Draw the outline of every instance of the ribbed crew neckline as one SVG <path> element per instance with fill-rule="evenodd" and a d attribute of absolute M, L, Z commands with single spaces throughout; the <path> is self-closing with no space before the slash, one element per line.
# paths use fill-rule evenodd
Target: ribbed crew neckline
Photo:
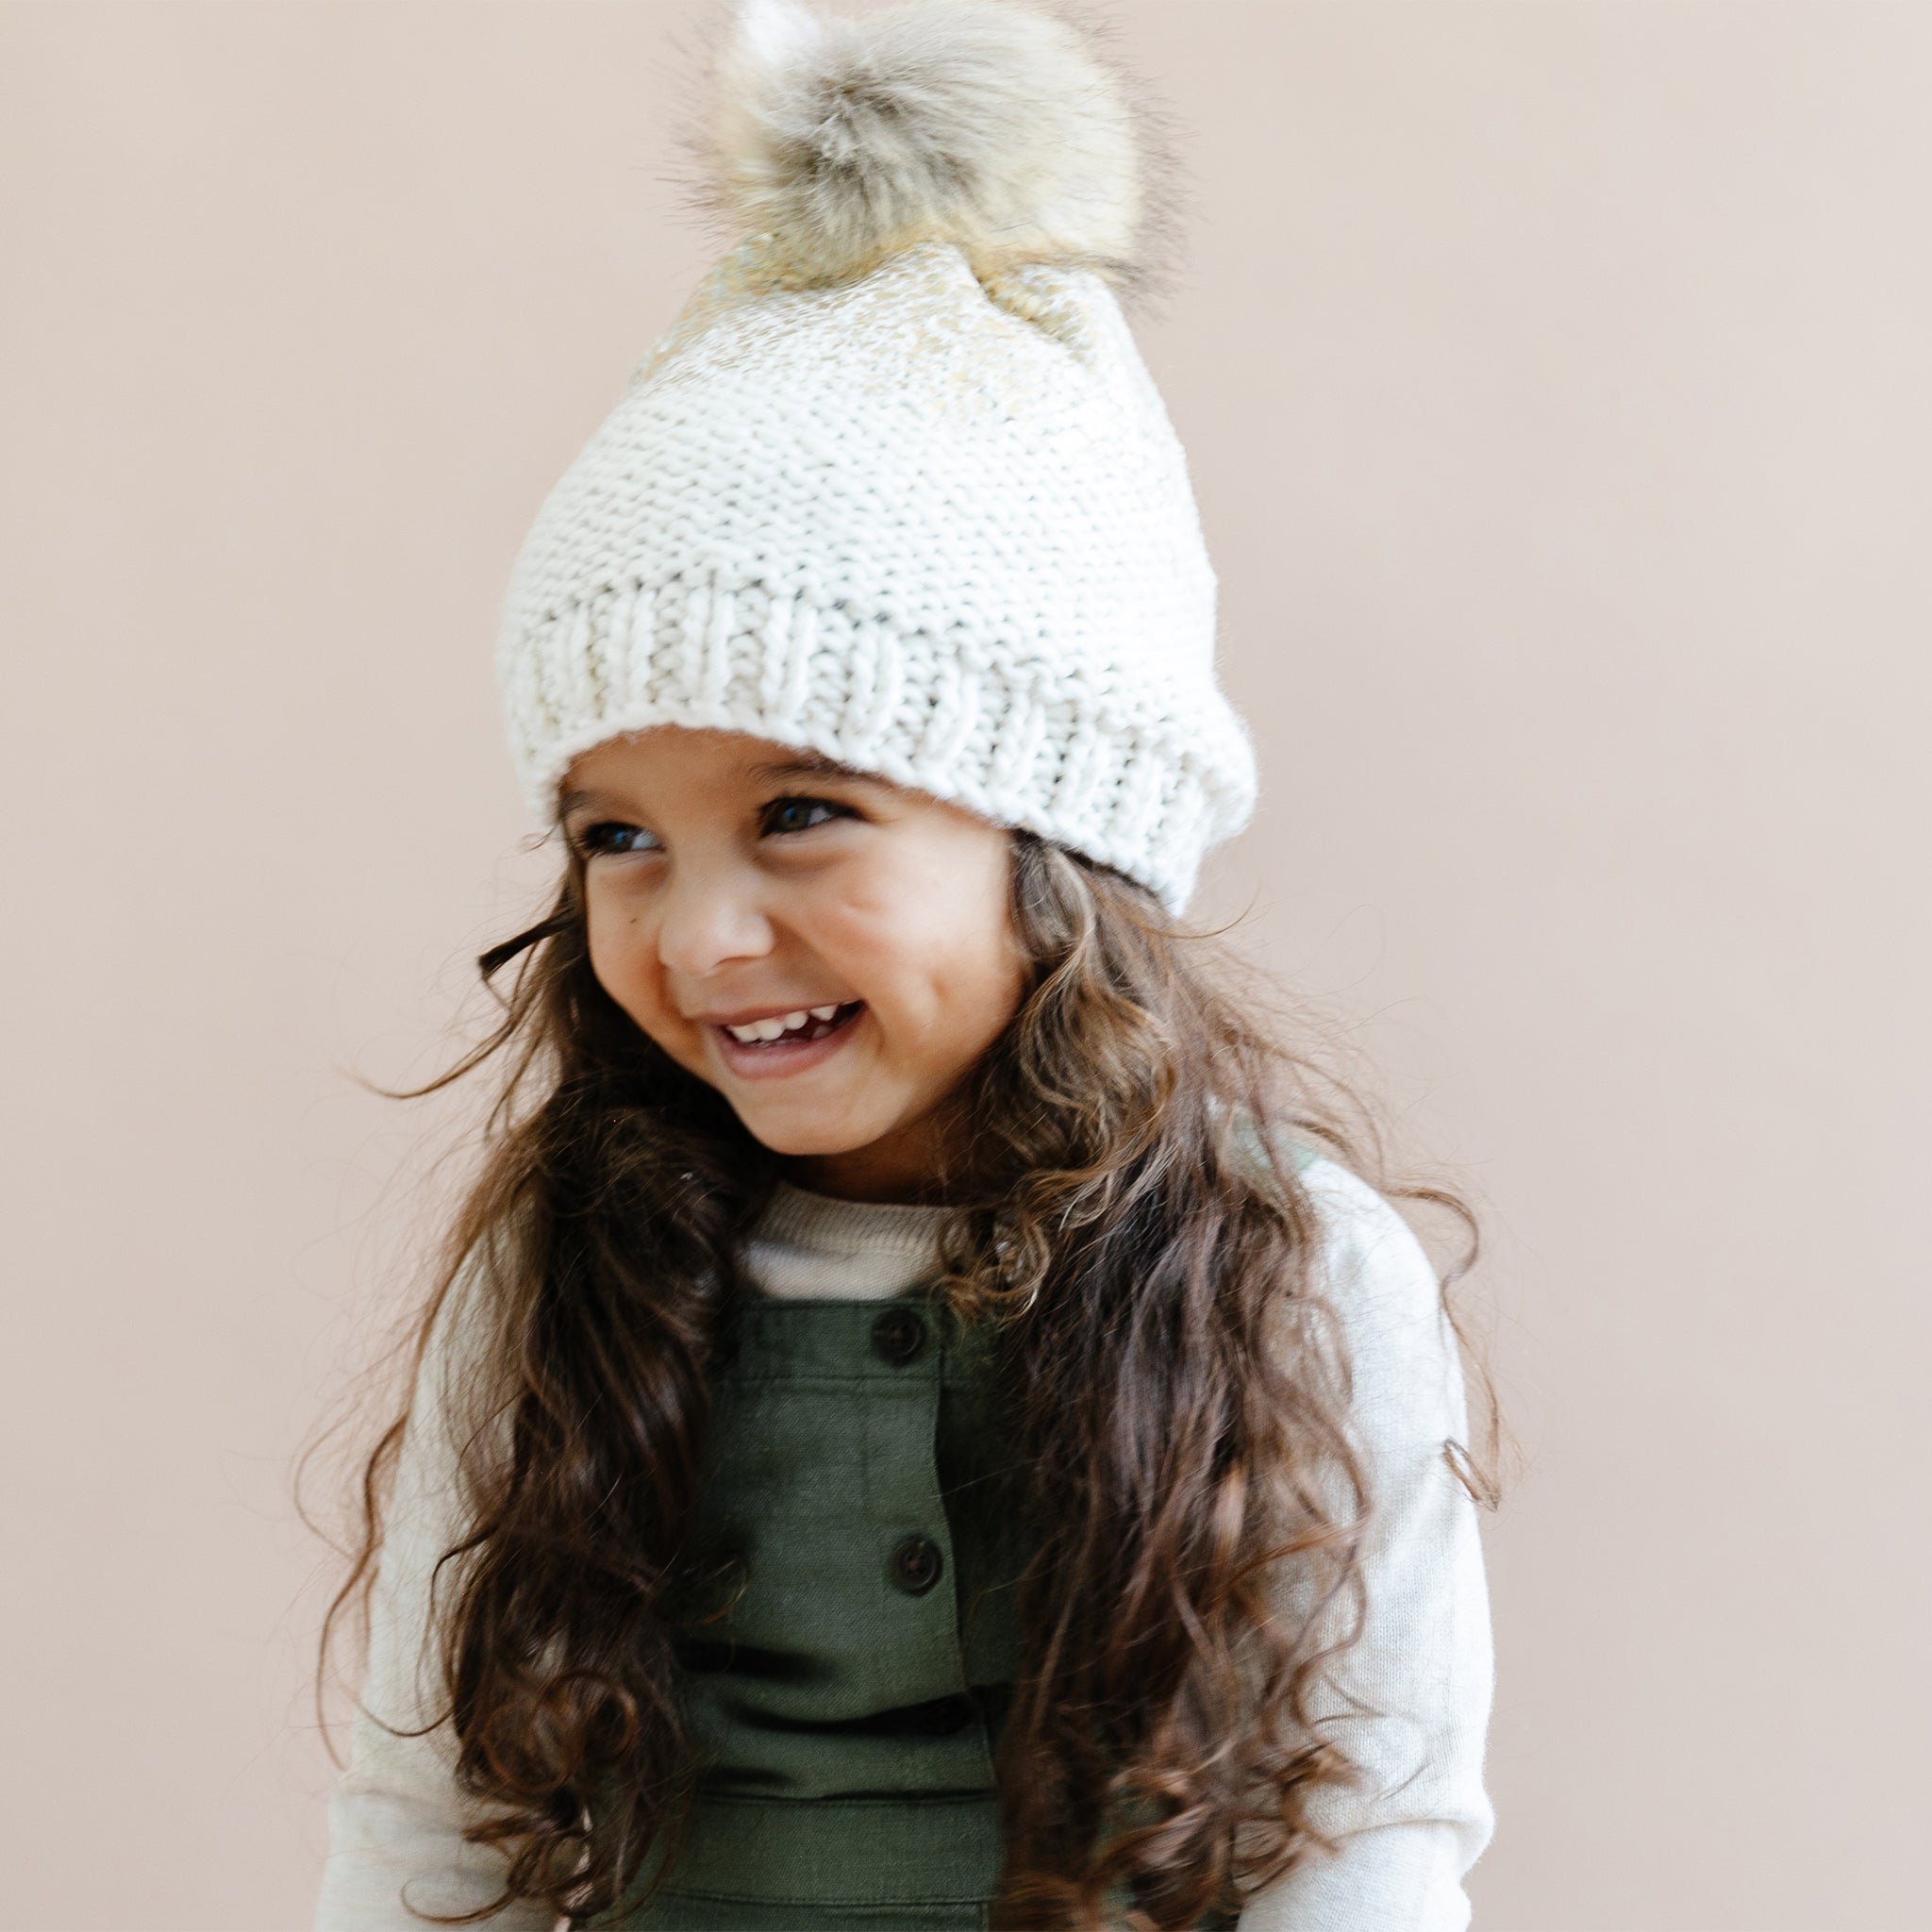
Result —
<path fill-rule="evenodd" d="M 865 1253 L 924 1263 L 931 1257 L 936 1237 L 950 1209 L 940 1205 L 857 1202 L 821 1194 L 781 1180 L 756 1226 L 756 1236 L 834 1258 Z"/>

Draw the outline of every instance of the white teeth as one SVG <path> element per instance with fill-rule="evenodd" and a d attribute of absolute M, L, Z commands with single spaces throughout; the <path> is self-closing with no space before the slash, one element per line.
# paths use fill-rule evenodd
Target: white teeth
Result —
<path fill-rule="evenodd" d="M 838 1003 L 791 1012 L 741 1024 L 727 1025 L 724 1029 L 734 1040 L 745 1044 L 770 1042 L 789 1032 L 795 1032 L 806 1027 L 810 1021 L 828 1022 L 841 1010 Z"/>

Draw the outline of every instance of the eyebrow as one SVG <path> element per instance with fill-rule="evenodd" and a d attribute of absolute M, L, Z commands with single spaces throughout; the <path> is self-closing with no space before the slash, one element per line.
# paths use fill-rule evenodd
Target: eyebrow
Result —
<path fill-rule="evenodd" d="M 748 774 L 756 780 L 763 782 L 800 776 L 829 777 L 877 782 L 876 775 L 808 750 L 789 758 L 761 762 L 748 768 Z"/>
<path fill-rule="evenodd" d="M 562 791 L 557 796 L 556 814 L 560 820 L 575 811 L 587 808 L 595 810 L 613 811 L 623 809 L 622 802 L 613 795 L 591 789 L 574 789 Z"/>
<path fill-rule="evenodd" d="M 748 774 L 755 782 L 763 783 L 804 776 L 839 778 L 873 783 L 880 782 L 874 774 L 807 750 L 790 758 L 761 762 L 748 768 Z M 558 794 L 556 810 L 559 821 L 579 810 L 620 811 L 628 808 L 621 799 L 605 791 L 586 788 L 564 791 Z"/>

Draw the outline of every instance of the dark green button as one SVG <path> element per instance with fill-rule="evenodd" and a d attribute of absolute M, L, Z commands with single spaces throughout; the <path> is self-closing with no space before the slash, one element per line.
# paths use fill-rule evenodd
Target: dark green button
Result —
<path fill-rule="evenodd" d="M 884 1359 L 896 1365 L 903 1365 L 914 1359 L 924 1348 L 926 1338 L 925 1324 L 917 1312 L 908 1307 L 898 1307 L 887 1309 L 876 1318 L 872 1327 L 872 1343 L 876 1353 Z"/>
<path fill-rule="evenodd" d="M 892 1583 L 908 1594 L 919 1595 L 927 1592 L 940 1578 L 943 1566 L 942 1555 L 938 1545 L 925 1536 L 912 1535 L 902 1540 L 893 1549 L 889 1567 Z"/>
<path fill-rule="evenodd" d="M 956 1694 L 908 1708 L 897 1714 L 906 1730 L 915 1736 L 946 1737 L 957 1735 L 976 1716 L 976 1708 L 969 1696 Z"/>

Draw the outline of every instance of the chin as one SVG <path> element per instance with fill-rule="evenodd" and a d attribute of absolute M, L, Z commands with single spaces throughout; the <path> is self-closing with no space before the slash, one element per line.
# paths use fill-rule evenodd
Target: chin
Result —
<path fill-rule="evenodd" d="M 766 1117 L 738 1109 L 740 1122 L 755 1140 L 773 1153 L 791 1158 L 833 1157 L 856 1152 L 873 1143 L 889 1130 L 889 1124 L 860 1128 L 829 1125 L 822 1121 L 790 1120 L 781 1115 Z"/>

